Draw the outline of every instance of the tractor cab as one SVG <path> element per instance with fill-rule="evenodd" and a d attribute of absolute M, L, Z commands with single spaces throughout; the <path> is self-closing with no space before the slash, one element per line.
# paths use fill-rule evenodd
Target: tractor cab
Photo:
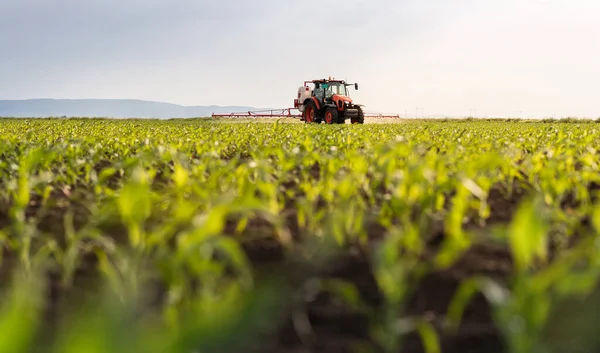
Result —
<path fill-rule="evenodd" d="M 315 86 L 313 91 L 316 98 L 321 102 L 332 102 L 334 96 L 340 96 L 349 98 L 349 92 L 346 87 L 349 86 L 344 81 L 338 80 L 317 80 L 313 81 Z M 354 85 L 357 86 L 357 84 Z"/>

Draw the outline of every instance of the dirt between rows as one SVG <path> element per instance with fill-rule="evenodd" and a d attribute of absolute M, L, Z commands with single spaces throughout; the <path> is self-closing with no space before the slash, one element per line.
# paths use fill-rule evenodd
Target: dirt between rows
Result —
<path fill-rule="evenodd" d="M 458 332 L 452 336 L 443 334 L 442 328 L 450 301 L 461 282 L 474 275 L 484 275 L 501 280 L 506 279 L 512 270 L 512 260 L 508 251 L 504 247 L 488 244 L 477 244 L 467 251 L 451 268 L 430 273 L 420 280 L 406 304 L 404 311 L 398 313 L 398 317 L 424 317 L 439 331 L 442 352 L 503 352 L 504 346 L 491 317 L 489 305 L 482 295 L 476 295 L 466 309 Z M 351 352 L 352 345 L 359 342 L 371 344 L 368 351 L 375 352 L 380 351 L 370 335 L 370 330 L 368 317 L 352 311 L 348 306 L 340 303 L 335 296 L 322 294 L 316 300 L 305 303 L 314 335 L 311 344 L 307 345 L 295 330 L 291 318 L 286 319 L 278 333 L 256 351 L 273 353 L 288 352 Z M 359 291 L 362 301 L 372 308 L 381 308 L 384 302 L 372 270 L 371 253 L 356 246 L 346 251 L 319 270 L 307 271 L 296 276 L 290 274 L 295 290 L 300 290 L 299 283 L 312 277 L 337 278 L 353 284 Z M 245 243 L 245 249 L 257 268 L 266 263 L 286 267 L 282 247 L 275 241 L 264 240 Z M 401 352 L 408 353 L 424 352 L 420 338 L 415 334 L 410 334 L 405 339 Z M 299 267 L 290 267 L 290 272 L 299 271 Z"/>
<path fill-rule="evenodd" d="M 384 302 L 372 270 L 373 255 L 369 251 L 375 244 L 365 247 L 350 245 L 334 257 L 320 264 L 293 251 L 288 253 L 279 241 L 272 237 L 256 238 L 272 231 L 265 222 L 251 222 L 243 235 L 233 235 L 233 223 L 228 225 L 228 233 L 239 238 L 258 278 L 267 278 L 275 276 L 282 280 L 287 290 L 282 296 L 288 296 L 279 315 L 281 319 L 275 332 L 268 332 L 244 348 L 244 352 L 288 353 L 321 352 L 335 353 L 350 352 L 355 344 L 366 345 L 368 353 L 381 351 L 372 338 L 369 319 L 364 314 L 354 311 L 331 295 L 322 293 L 309 301 L 300 303 L 309 321 L 311 330 L 308 338 L 297 330 L 292 313 L 297 312 L 298 304 L 295 295 L 312 278 L 337 278 L 353 284 L 360 294 L 361 301 L 371 308 L 378 309 Z M 460 327 L 456 334 L 446 334 L 441 330 L 449 304 L 460 282 L 474 275 L 485 275 L 501 280 L 506 279 L 512 271 L 512 259 L 507 249 L 501 245 L 483 243 L 474 245 L 451 267 L 445 270 L 429 273 L 417 284 L 403 311 L 398 313 L 398 317 L 415 316 L 426 318 L 438 331 L 443 353 L 491 353 L 504 351 L 504 345 L 491 317 L 489 305 L 482 295 L 476 295 L 465 310 Z M 89 291 L 97 283 L 94 274 L 95 256 L 85 256 L 84 266 L 76 273 L 76 286 L 69 294 L 62 292 L 57 275 L 52 275 L 46 316 L 49 332 L 56 329 L 55 325 L 59 320 L 59 303 Z M 489 202 L 494 216 L 493 222 L 500 223 L 509 221 L 516 206 L 525 193 L 519 191 L 508 197 L 498 189 L 490 194 Z M 43 228 L 56 234 L 63 232 L 62 221 L 67 208 L 77 207 L 77 205 L 64 205 L 45 215 Z M 418 334 L 409 334 L 405 339 L 401 353 L 425 352 Z M 429 245 L 425 253 L 433 256 L 445 237 L 442 229 L 428 236 Z M 367 225 L 368 237 L 380 242 L 386 230 L 377 224 Z M 1 277 L 6 278 L 10 264 L 16 262 L 17 254 L 5 254 Z M 9 225 L 7 206 L 0 204 L 0 225 Z M 299 231 L 293 215 L 288 218 L 288 226 L 294 233 Z M 76 213 L 77 224 L 84 224 L 85 213 Z M 114 226 L 112 235 L 120 237 L 124 229 Z M 157 294 L 157 303 L 164 299 L 164 289 Z M 64 201 L 66 195 L 60 193 L 53 196 Z M 294 238 L 302 244 L 302 239 L 295 233 Z M 30 209 L 28 213 L 35 214 L 35 209 Z"/>
<path fill-rule="evenodd" d="M 490 305 L 481 293 L 476 294 L 465 309 L 459 328 L 454 334 L 444 331 L 444 324 L 450 303 L 461 282 L 474 276 L 485 276 L 504 284 L 513 271 L 513 260 L 507 245 L 489 242 L 474 243 L 450 268 L 431 272 L 419 281 L 407 301 L 403 311 L 398 313 L 398 317 L 424 317 L 438 332 L 442 353 L 484 353 L 506 352 L 505 344 L 492 317 Z M 257 352 L 279 353 L 284 352 L 351 352 L 355 344 L 367 344 L 366 352 L 380 352 L 380 347 L 373 341 L 367 316 L 352 311 L 333 296 L 322 294 L 317 299 L 305 303 L 312 332 L 309 342 L 294 329 L 290 313 L 277 333 L 257 348 Z M 384 301 L 373 272 L 373 255 L 368 248 L 349 245 L 344 251 L 320 268 L 316 269 L 296 264 L 288 265 L 282 244 L 273 239 L 243 242 L 247 254 L 257 268 L 266 267 L 267 276 L 277 266 L 290 277 L 291 286 L 296 290 L 300 290 L 300 283 L 313 276 L 325 278 L 337 278 L 353 284 L 359 292 L 362 300 L 372 308 L 381 308 Z M 530 190 L 526 185 L 518 185 L 510 192 L 502 186 L 493 186 L 487 199 L 491 209 L 491 216 L 483 226 L 475 219 L 465 226 L 471 229 L 479 228 L 481 234 L 495 225 L 510 222 L 519 204 L 528 194 Z M 430 261 L 440 248 L 446 236 L 441 226 L 435 227 L 427 237 L 428 243 L 423 260 Z M 405 336 L 400 353 L 426 352 L 419 336 L 414 333 Z M 376 243 L 384 238 L 385 228 L 373 223 L 367 229 L 370 238 Z M 397 283 L 400 287 L 406 283 Z"/>
<path fill-rule="evenodd" d="M 398 317 L 424 317 L 438 331 L 442 352 L 452 353 L 503 352 L 505 348 L 499 332 L 492 319 L 489 304 L 481 294 L 477 294 L 466 307 L 459 329 L 455 334 L 447 334 L 442 330 L 449 304 L 461 282 L 473 276 L 482 275 L 501 281 L 508 279 L 513 268 L 510 253 L 505 246 L 492 243 L 479 243 L 474 245 L 450 268 L 429 273 L 419 281 L 409 297 L 402 312 L 398 312 Z M 350 244 L 342 251 L 323 263 L 314 266 L 298 260 L 295 255 L 287 254 L 281 243 L 274 238 L 258 240 L 255 236 L 269 233 L 269 225 L 260 221 L 250 223 L 247 234 L 251 240 L 241 242 L 259 277 L 281 274 L 280 278 L 287 283 L 292 292 L 300 292 L 305 283 L 312 278 L 336 278 L 350 283 L 359 291 L 362 302 L 374 310 L 381 309 L 385 302 L 373 273 L 373 254 L 369 251 L 385 238 L 386 229 L 377 224 L 366 225 L 371 244 L 366 247 Z M 367 347 L 366 352 L 378 352 L 382 350 L 373 340 L 369 318 L 341 303 L 337 296 L 322 293 L 312 300 L 301 304 L 310 324 L 309 338 L 295 329 L 290 308 L 275 335 L 268 336 L 254 351 L 271 353 L 294 352 L 352 352 L 355 346 Z M 517 188 L 512 194 L 499 187 L 491 190 L 488 201 L 493 215 L 488 221 L 487 226 L 510 221 L 518 204 L 527 194 L 526 190 Z M 423 260 L 430 261 L 439 249 L 445 238 L 443 227 L 433 227 L 433 233 L 427 236 L 428 244 Z M 400 351 L 404 353 L 424 352 L 424 347 L 418 334 L 410 334 L 405 337 Z M 288 225 L 295 234 L 298 230 L 293 217 L 288 219 Z M 466 227 L 478 227 L 475 221 Z M 302 242 L 302 236 L 294 236 L 298 241 Z M 234 222 L 228 226 L 233 233 Z"/>

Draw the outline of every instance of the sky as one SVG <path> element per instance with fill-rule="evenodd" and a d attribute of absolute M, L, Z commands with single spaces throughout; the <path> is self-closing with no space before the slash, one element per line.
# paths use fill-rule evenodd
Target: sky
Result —
<path fill-rule="evenodd" d="M 242 105 L 277 108 L 291 107 L 298 88 L 306 80 L 331 76 L 359 83 L 359 90 L 350 93 L 354 100 L 365 105 L 367 111 L 414 116 L 418 115 L 544 117 L 578 116 L 600 118 L 600 64 L 600 0 L 330 0 L 326 1 L 236 0 L 0 0 L 0 99 L 59 98 L 119 98 L 153 100 L 185 105 Z"/>

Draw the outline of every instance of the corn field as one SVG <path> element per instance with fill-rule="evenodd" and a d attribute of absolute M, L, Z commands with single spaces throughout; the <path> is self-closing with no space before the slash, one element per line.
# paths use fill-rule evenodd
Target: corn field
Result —
<path fill-rule="evenodd" d="M 600 267 L 600 123 L 589 121 L 550 122 L 480 121 L 412 121 L 398 124 L 316 125 L 273 123 L 237 123 L 197 120 L 0 119 L 0 277 L 0 352 L 110 353 L 341 352 L 500 352 L 519 353 L 590 352 L 600 347 L 597 333 Z"/>

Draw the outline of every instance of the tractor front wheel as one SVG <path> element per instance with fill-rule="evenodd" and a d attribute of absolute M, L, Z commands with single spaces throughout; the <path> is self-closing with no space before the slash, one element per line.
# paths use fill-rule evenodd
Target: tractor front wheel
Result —
<path fill-rule="evenodd" d="M 307 124 L 316 122 L 317 118 L 317 109 L 315 103 L 312 101 L 308 101 L 305 107 L 303 115 L 304 120 Z"/>
<path fill-rule="evenodd" d="M 338 123 L 338 113 L 337 109 L 332 107 L 328 107 L 325 111 L 324 116 L 324 120 L 326 124 L 334 124 Z"/>
<path fill-rule="evenodd" d="M 354 124 L 364 124 L 364 113 L 361 107 L 359 106 L 357 107 L 358 113 L 358 115 L 355 119 L 354 116 L 351 120 L 351 123 Z"/>

